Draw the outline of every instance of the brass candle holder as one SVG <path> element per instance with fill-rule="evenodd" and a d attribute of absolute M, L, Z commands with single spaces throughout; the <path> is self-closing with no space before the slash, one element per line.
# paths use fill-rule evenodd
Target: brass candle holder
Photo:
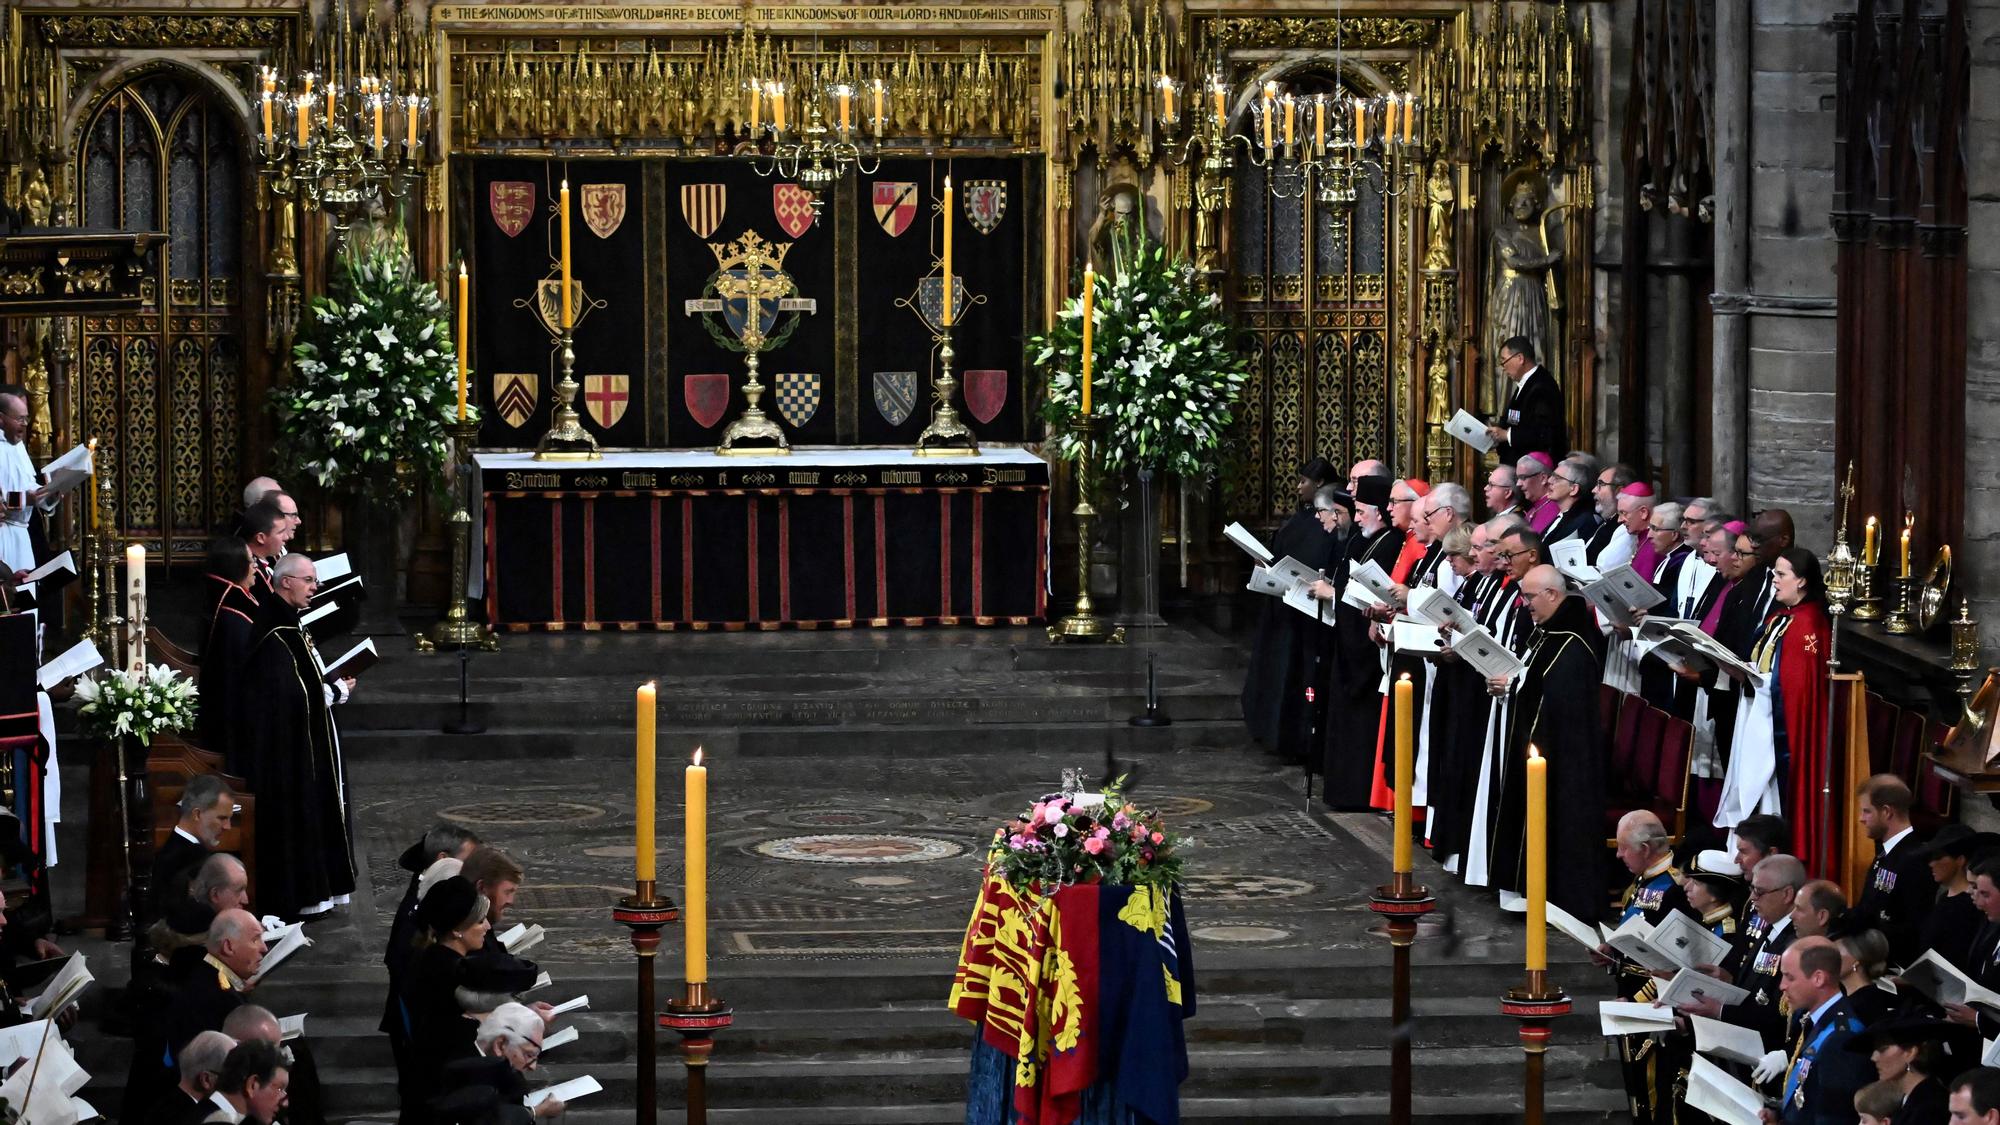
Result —
<path fill-rule="evenodd" d="M 1887 633 L 1894 635 L 1907 635 L 1915 632 L 1913 597 L 1919 581 L 1913 575 L 1898 575 L 1891 578 L 1891 606 L 1884 628 Z"/>
<path fill-rule="evenodd" d="M 1882 619 L 1883 612 L 1876 589 L 1876 579 L 1879 566 L 1864 559 L 1858 561 L 1854 569 L 1854 608 L 1850 616 L 1857 622 L 1874 622 Z"/>
<path fill-rule="evenodd" d="M 729 455 L 774 455 L 791 453 L 789 442 L 781 427 L 761 410 L 760 401 L 766 389 L 760 380 L 760 351 L 762 344 L 761 334 L 745 333 L 744 342 L 748 348 L 746 358 L 746 381 L 743 388 L 746 401 L 745 409 L 724 431 L 717 453 Z M 752 442 L 747 448 L 735 448 L 738 442 Z"/>
<path fill-rule="evenodd" d="M 589 461 L 601 459 L 596 440 L 582 425 L 573 404 L 580 386 L 574 378 L 573 327 L 564 327 L 559 337 L 562 376 L 553 389 L 558 403 L 551 429 L 541 438 L 533 458 L 538 461 Z"/>
<path fill-rule="evenodd" d="M 657 1041 L 655 969 L 662 928 L 679 918 L 679 909 L 672 901 L 658 894 L 654 880 L 635 881 L 635 894 L 621 898 L 613 908 L 614 920 L 628 927 L 636 961 L 638 991 L 636 1037 L 637 1056 L 636 1119 L 639 1125 L 653 1125 L 657 1120 Z"/>
<path fill-rule="evenodd" d="M 415 646 L 419 653 L 434 653 L 441 648 L 476 648 L 482 651 L 498 651 L 497 637 L 486 626 L 470 617 L 466 589 L 470 565 L 470 507 L 477 483 L 472 451 L 478 435 L 479 423 L 469 419 L 451 423 L 446 427 L 452 438 L 451 489 L 455 509 L 446 519 L 452 554 L 449 598 L 445 617 L 427 634 L 415 634 Z"/>
<path fill-rule="evenodd" d="M 952 325 L 946 324 L 940 327 L 939 374 L 933 383 L 934 402 L 931 422 L 917 439 L 915 453 L 921 456 L 977 454 L 977 441 L 959 416 L 954 401 L 957 385 L 953 370 L 955 353 L 952 342 Z M 947 303 L 953 300 L 953 293 L 947 292 L 944 299 Z"/>
<path fill-rule="evenodd" d="M 1076 474 L 1077 502 L 1072 514 L 1076 517 L 1078 539 L 1077 556 L 1078 593 L 1073 611 L 1046 629 L 1050 643 L 1070 641 L 1124 643 L 1125 633 L 1123 626 L 1114 626 L 1095 613 L 1090 594 L 1090 558 L 1097 513 L 1092 501 L 1096 483 L 1094 456 L 1095 438 L 1107 421 L 1106 415 L 1082 413 L 1071 424 L 1081 447 Z"/>
<path fill-rule="evenodd" d="M 99 485 L 99 518 L 97 572 L 98 594 L 101 598 L 102 609 L 97 622 L 99 633 L 93 638 L 108 666 L 122 666 L 121 647 L 125 622 L 120 611 L 120 585 L 118 578 L 119 552 L 105 548 L 104 544 L 114 537 L 112 530 L 115 526 L 115 496 L 109 480 L 103 480 Z"/>
<path fill-rule="evenodd" d="M 1951 636 L 1952 654 L 1950 669 L 1958 682 L 1958 693 L 1968 708 L 1975 688 L 1974 680 L 1979 668 L 1979 624 L 1970 611 L 1970 598 L 1962 598 L 1960 615 L 1951 622 Z"/>

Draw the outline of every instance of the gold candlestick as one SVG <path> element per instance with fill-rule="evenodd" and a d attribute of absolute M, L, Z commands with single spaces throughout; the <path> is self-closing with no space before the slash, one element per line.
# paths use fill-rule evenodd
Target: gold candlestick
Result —
<path fill-rule="evenodd" d="M 938 334 L 941 344 L 938 376 L 933 382 L 934 402 L 931 422 L 917 439 L 915 452 L 919 455 L 952 455 L 977 454 L 977 441 L 958 415 L 954 401 L 957 384 L 953 371 L 955 353 L 952 343 L 952 328 L 948 314 Z M 944 298 L 948 307 L 954 296 L 948 291 Z M 947 286 L 952 283 L 947 273 Z"/>
<path fill-rule="evenodd" d="M 762 335 L 756 333 L 754 345 L 752 335 L 746 332 L 745 343 L 749 349 L 746 356 L 746 382 L 743 388 L 746 404 L 744 411 L 726 429 L 716 453 L 736 455 L 770 455 L 791 453 L 789 442 L 781 427 L 763 412 L 759 404 L 765 389 L 759 378 Z M 745 448 L 735 448 L 738 442 L 753 443 Z"/>
<path fill-rule="evenodd" d="M 1107 419 L 1098 414 L 1079 414 L 1071 424 L 1082 448 L 1076 471 L 1077 502 L 1073 511 L 1077 524 L 1078 544 L 1077 567 L 1078 593 L 1073 611 L 1048 628 L 1047 635 L 1052 644 L 1070 640 L 1123 643 L 1125 639 L 1123 626 L 1113 627 L 1094 613 L 1090 592 L 1090 556 L 1097 513 L 1091 500 L 1095 486 L 1094 438 Z"/>
<path fill-rule="evenodd" d="M 1879 567 L 1862 560 L 1854 566 L 1854 597 L 1855 607 L 1851 615 L 1856 622 L 1872 622 L 1880 620 L 1883 614 L 1875 585 L 1876 578 Z"/>
<path fill-rule="evenodd" d="M 448 424 L 446 428 L 452 437 L 452 461 L 447 471 L 454 477 L 451 489 L 455 509 L 447 519 L 452 551 L 451 583 L 446 615 L 429 634 L 415 634 L 415 646 L 419 653 L 434 653 L 441 648 L 474 648 L 484 651 L 498 651 L 497 637 L 483 624 L 470 618 L 466 594 L 467 578 L 470 566 L 470 505 L 476 492 L 477 478 L 471 452 L 478 436 L 478 421 L 468 420 Z M 458 478 L 465 478 L 469 483 L 461 485 Z"/>
<path fill-rule="evenodd" d="M 1891 599 L 1892 603 L 1884 628 L 1886 632 L 1895 635 L 1907 635 L 1916 632 L 1913 617 L 1913 596 L 1919 580 L 1911 575 L 1897 575 L 1890 578 L 1892 589 Z"/>
<path fill-rule="evenodd" d="M 558 403 L 553 426 L 542 438 L 533 457 L 539 461 L 586 461 L 602 459 L 595 438 L 581 426 L 579 417 L 572 404 L 580 387 L 574 378 L 573 328 L 564 328 L 559 336 L 562 376 L 554 388 Z"/>

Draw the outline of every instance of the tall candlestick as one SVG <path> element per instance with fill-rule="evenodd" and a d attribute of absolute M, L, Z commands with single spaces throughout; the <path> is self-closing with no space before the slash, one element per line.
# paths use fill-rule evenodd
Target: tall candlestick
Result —
<path fill-rule="evenodd" d="M 560 248 L 561 328 L 566 331 L 573 327 L 573 311 L 571 289 L 570 189 L 565 178 L 561 183 L 559 195 L 560 223 Z"/>
<path fill-rule="evenodd" d="M 87 488 L 90 494 L 89 525 L 90 532 L 95 533 L 98 529 L 101 516 L 100 509 L 99 491 L 95 477 L 95 467 L 94 460 L 98 441 L 93 435 L 86 444 L 90 455 L 92 478 Z M 101 546 L 97 549 L 101 552 Z"/>
<path fill-rule="evenodd" d="M 1083 276 L 1081 366 L 1081 412 L 1086 415 L 1092 413 L 1092 380 L 1094 325 L 1093 321 L 1094 305 L 1094 291 L 1096 276 L 1092 264 L 1087 262 Z"/>
<path fill-rule="evenodd" d="M 1862 560 L 1864 565 L 1873 566 L 1878 563 L 1878 518 L 1872 515 L 1866 519 L 1863 555 Z"/>
<path fill-rule="evenodd" d="M 1412 791 L 1415 765 L 1413 711 L 1413 686 L 1409 675 L 1405 672 L 1397 681 L 1395 687 L 1395 775 L 1393 839 L 1394 872 L 1400 874 L 1412 872 Z"/>
<path fill-rule="evenodd" d="M 1261 134 L 1262 144 L 1267 160 L 1273 148 L 1274 106 L 1278 87 L 1275 82 L 1266 82 L 1262 94 L 1262 117 Z"/>
<path fill-rule="evenodd" d="M 1534 745 L 1530 743 L 1527 767 L 1526 879 L 1527 916 L 1525 968 L 1530 971 L 1547 970 L 1547 761 Z"/>
<path fill-rule="evenodd" d="M 145 644 L 146 550 L 143 545 L 134 543 L 126 549 L 127 582 L 126 617 L 128 666 L 134 670 L 144 669 L 145 661 Z"/>
<path fill-rule="evenodd" d="M 683 915 L 685 934 L 685 981 L 692 984 L 707 983 L 706 919 L 707 915 L 706 880 L 707 854 L 707 768 L 701 764 L 702 752 L 698 747 L 685 776 L 685 837 Z"/>
<path fill-rule="evenodd" d="M 656 843 L 655 820 L 656 776 L 656 684 L 649 682 L 638 687 L 636 695 L 636 727 L 635 738 L 636 772 L 635 800 L 636 808 L 636 880 L 649 885 L 656 880 Z"/>
<path fill-rule="evenodd" d="M 943 190 L 943 222 L 942 245 L 943 295 L 941 322 L 944 327 L 952 327 L 955 322 L 955 307 L 953 277 L 953 246 L 954 190 L 950 175 L 945 176 Z"/>
<path fill-rule="evenodd" d="M 469 280 L 466 266 L 461 262 L 458 278 L 458 293 L 456 350 L 457 356 L 457 418 L 461 423 L 467 420 L 468 357 Z"/>

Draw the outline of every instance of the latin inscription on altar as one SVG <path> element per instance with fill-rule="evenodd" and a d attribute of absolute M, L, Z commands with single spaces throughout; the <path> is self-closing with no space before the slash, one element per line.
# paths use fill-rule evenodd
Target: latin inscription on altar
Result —
<path fill-rule="evenodd" d="M 509 472 L 506 477 L 508 490 L 551 489 L 558 488 L 562 485 L 559 475 L 552 473 L 533 473 Z"/>
<path fill-rule="evenodd" d="M 822 474 L 818 472 L 790 472 L 787 478 L 789 484 L 797 486 L 816 486 L 820 484 Z"/>
<path fill-rule="evenodd" d="M 621 486 L 628 489 L 651 489 L 657 487 L 657 475 L 649 472 L 624 472 L 621 478 Z"/>
<path fill-rule="evenodd" d="M 881 482 L 885 485 L 917 485 L 922 483 L 921 472 L 904 470 L 884 470 L 881 474 Z"/>

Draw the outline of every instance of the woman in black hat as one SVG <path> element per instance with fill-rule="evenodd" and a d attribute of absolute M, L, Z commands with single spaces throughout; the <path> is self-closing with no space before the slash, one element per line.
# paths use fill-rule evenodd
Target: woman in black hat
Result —
<path fill-rule="evenodd" d="M 450 1061 L 474 1056 L 477 1025 L 467 1018 L 457 996 L 466 956 L 482 947 L 490 923 L 486 920 L 490 903 L 460 874 L 436 882 L 420 901 L 416 914 L 415 954 L 402 976 L 401 1002 L 408 1021 L 407 1072 L 401 1086 L 401 1125 L 427 1125 L 432 1119 L 429 1106 L 440 1090 L 444 1068 Z"/>
<path fill-rule="evenodd" d="M 1948 1125 L 1949 1115 L 1946 1083 L 1962 1071 L 1978 1064 L 1981 1042 L 1975 1030 L 1941 1020 L 1906 1014 L 1884 1020 L 1846 1042 L 1847 1050 L 1869 1053 L 1880 1080 L 1896 1083 L 1903 1092 L 1903 1107 L 1892 1116 L 1896 1125 Z"/>
<path fill-rule="evenodd" d="M 1974 862 L 2000 848 L 2000 835 L 1976 832 L 1962 824 L 1954 823 L 1943 826 L 1921 851 L 1937 886 L 1937 898 L 1925 920 L 1919 937 L 1923 948 L 1934 951 L 1970 976 L 1974 971 L 1971 961 L 1971 942 L 1985 919 L 1971 896 L 1971 869 Z"/>

